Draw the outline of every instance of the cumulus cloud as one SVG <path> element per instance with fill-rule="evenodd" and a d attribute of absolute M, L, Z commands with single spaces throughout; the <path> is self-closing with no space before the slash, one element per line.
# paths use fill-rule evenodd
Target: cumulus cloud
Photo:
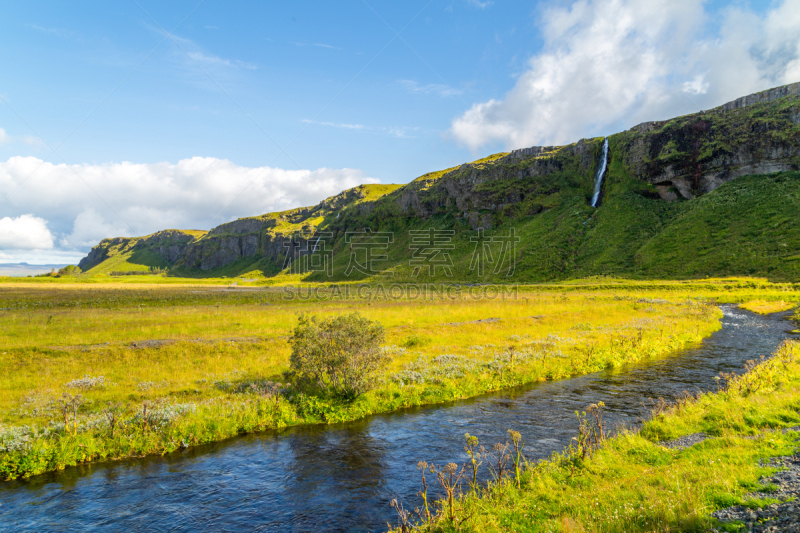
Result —
<path fill-rule="evenodd" d="M 762 17 L 739 7 L 724 8 L 720 18 L 712 18 L 701 3 L 694 0 L 580 0 L 567 7 L 554 8 L 541 13 L 541 28 L 544 45 L 542 52 L 530 58 L 526 70 L 503 98 L 478 103 L 452 122 L 451 133 L 454 138 L 474 150 L 493 143 L 500 143 L 509 148 L 568 143 L 583 137 L 607 134 L 643 121 L 661 119 L 719 105 L 740 96 L 782 84 L 800 81 L 800 0 L 782 0 Z"/>
<path fill-rule="evenodd" d="M 364 183 L 378 183 L 358 169 L 287 170 L 269 167 L 243 167 L 224 159 L 196 157 L 174 163 L 136 164 L 128 162 L 96 165 L 85 164 L 79 165 L 53 164 L 34 157 L 13 157 L 0 164 L 0 201 L 10 194 L 2 209 L 18 218 L 3 218 L 0 233 L 0 249 L 27 249 L 35 243 L 38 248 L 53 248 L 55 239 L 60 250 L 85 250 L 105 237 L 145 235 L 166 228 L 205 229 L 233 219 L 314 204 L 345 189 Z"/>
<path fill-rule="evenodd" d="M 15 218 L 7 217 L 0 218 L 0 249 L 23 250 L 40 250 L 53 248 L 54 244 L 52 235 L 48 228 L 45 220 L 30 214 L 25 214 Z"/>
<path fill-rule="evenodd" d="M 0 144 L 4 144 L 10 142 L 11 138 L 6 132 L 3 128 L 0 128 Z"/>

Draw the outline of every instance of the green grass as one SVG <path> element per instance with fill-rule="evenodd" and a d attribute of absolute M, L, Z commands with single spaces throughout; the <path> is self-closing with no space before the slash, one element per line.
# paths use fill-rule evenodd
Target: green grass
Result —
<path fill-rule="evenodd" d="M 109 274 L 113 272 L 147 272 L 154 268 L 165 268 L 169 267 L 169 263 L 158 254 L 150 250 L 144 249 L 142 250 L 129 250 L 113 256 L 94 267 L 86 272 L 86 275 Z"/>
<path fill-rule="evenodd" d="M 785 279 L 800 279 L 800 262 L 792 258 L 797 254 L 800 241 L 800 229 L 795 222 L 800 205 L 800 173 L 784 173 L 764 176 L 743 177 L 726 184 L 712 193 L 683 204 L 671 224 L 637 251 L 636 261 L 642 270 L 650 275 L 666 277 L 682 277 L 702 275 L 718 276 L 736 272 L 745 274 L 758 272 L 771 277 L 781 277 Z"/>

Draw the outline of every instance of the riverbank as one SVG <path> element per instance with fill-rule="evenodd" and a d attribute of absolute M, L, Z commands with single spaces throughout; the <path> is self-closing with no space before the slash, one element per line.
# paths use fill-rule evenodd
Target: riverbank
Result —
<path fill-rule="evenodd" d="M 660 298 L 658 292 L 622 296 L 602 292 L 558 294 L 526 290 L 513 300 L 437 300 L 380 302 L 371 301 L 279 303 L 230 302 L 227 290 L 200 295 L 201 303 L 192 303 L 193 291 L 169 292 L 159 300 L 159 294 L 107 290 L 103 293 L 54 293 L 45 301 L 23 291 L 17 300 L 26 305 L 0 314 L 1 361 L 6 371 L 0 378 L 2 425 L 0 429 L 0 479 L 15 479 L 88 462 L 165 453 L 252 432 L 299 425 L 350 421 L 377 413 L 468 398 L 537 381 L 558 380 L 645 359 L 664 357 L 704 338 L 719 328 L 719 310 L 705 303 Z M 394 360 L 373 390 L 351 403 L 296 394 L 281 374 L 289 368 L 287 339 L 299 310 L 325 315 L 359 311 L 387 326 L 387 347 Z"/>
<path fill-rule="evenodd" d="M 747 373 L 739 377 L 722 375 L 717 392 L 688 396 L 672 405 L 656 404 L 652 418 L 636 432 L 626 431 L 593 449 L 591 436 L 598 434 L 597 418 L 598 406 L 590 408 L 578 441 L 562 453 L 554 454 L 549 460 L 525 465 L 518 482 L 510 476 L 481 489 L 479 495 L 468 494 L 456 500 L 452 508 L 444 501 L 437 504 L 439 511 L 432 521 L 417 525 L 417 531 L 564 531 L 644 532 L 649 531 L 741 531 L 756 521 L 767 522 L 777 514 L 758 510 L 779 508 L 784 489 L 768 482 L 765 477 L 775 473 L 781 462 L 768 463 L 771 458 L 791 456 L 798 450 L 800 415 L 800 341 L 785 341 L 770 360 L 749 364 Z M 769 523 L 761 523 L 760 530 L 768 531 Z M 712 513 L 731 507 L 715 517 Z"/>

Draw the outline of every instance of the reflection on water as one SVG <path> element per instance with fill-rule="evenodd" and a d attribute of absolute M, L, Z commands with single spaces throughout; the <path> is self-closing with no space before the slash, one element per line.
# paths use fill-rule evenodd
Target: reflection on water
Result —
<path fill-rule="evenodd" d="M 647 412 L 643 402 L 661 397 L 672 399 L 685 390 L 704 390 L 713 385 L 713 375 L 740 370 L 745 360 L 771 354 L 780 342 L 789 336 L 785 314 L 765 317 L 724 307 L 723 328 L 703 343 L 667 360 L 638 364 L 568 380 L 533 385 L 448 405 L 413 409 L 337 426 L 296 428 L 277 433 L 252 435 L 165 456 L 78 467 L 29 479 L 0 484 L 0 529 L 46 531 L 50 530 L 225 531 L 382 531 L 393 517 L 387 502 L 396 496 L 406 501 L 406 508 L 417 506 L 418 475 L 415 465 L 420 460 L 439 463 L 464 462 L 463 433 L 470 432 L 486 444 L 505 440 L 509 427 L 521 432 L 527 444 L 525 452 L 529 458 L 543 458 L 567 445 L 577 431 L 574 412 L 602 399 L 610 421 L 631 426 Z"/>

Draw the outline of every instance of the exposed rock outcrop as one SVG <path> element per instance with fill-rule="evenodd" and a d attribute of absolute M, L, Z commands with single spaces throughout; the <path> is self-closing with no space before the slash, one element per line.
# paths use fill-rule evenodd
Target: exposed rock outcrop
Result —
<path fill-rule="evenodd" d="M 601 139 L 583 140 L 571 145 L 560 147 L 535 147 L 515 151 L 490 163 L 466 164 L 432 181 L 416 181 L 403 188 L 397 201 L 401 212 L 405 215 L 426 218 L 441 211 L 456 210 L 472 222 L 480 211 L 498 211 L 509 205 L 516 204 L 533 195 L 547 194 L 556 187 L 551 180 L 534 178 L 546 178 L 568 172 L 573 179 L 585 181 L 593 172 Z"/>
<path fill-rule="evenodd" d="M 740 176 L 799 169 L 800 159 L 800 82 L 740 98 L 717 108 L 667 121 L 643 123 L 625 132 L 612 136 L 612 151 L 636 177 L 655 185 L 662 198 L 670 201 L 682 197 L 688 199 L 713 191 L 724 183 Z"/>
<path fill-rule="evenodd" d="M 163 230 L 145 237 L 135 238 L 121 237 L 105 239 L 92 249 L 86 257 L 81 260 L 78 266 L 85 272 L 98 265 L 111 256 L 116 254 L 146 250 L 151 251 L 161 256 L 167 264 L 173 265 L 183 259 L 186 255 L 190 244 L 198 237 L 206 233 L 195 231 L 190 232 L 179 230 Z"/>

